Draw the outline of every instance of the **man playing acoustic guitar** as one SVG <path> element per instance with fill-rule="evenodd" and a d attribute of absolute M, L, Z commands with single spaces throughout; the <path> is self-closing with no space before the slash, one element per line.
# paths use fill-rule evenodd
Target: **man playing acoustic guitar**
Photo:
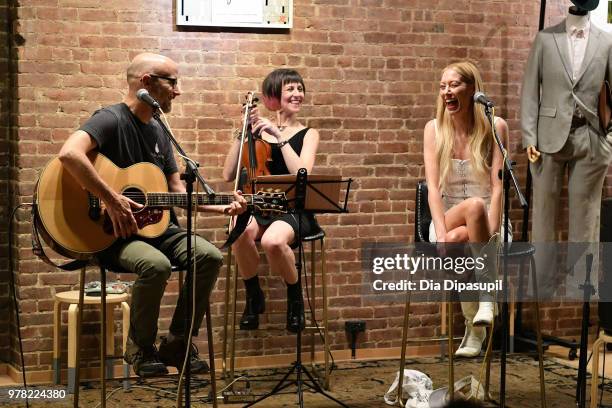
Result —
<path fill-rule="evenodd" d="M 155 346 L 160 305 L 166 284 L 171 272 L 171 264 L 186 267 L 187 251 L 187 233 L 172 220 L 165 232 L 155 238 L 135 237 L 138 226 L 132 211 L 142 206 L 109 186 L 96 171 L 87 155 L 96 152 L 103 154 L 119 167 L 124 168 L 139 162 L 150 162 L 159 167 L 166 175 L 169 192 L 186 192 L 185 187 L 180 178 L 170 142 L 157 122 L 152 119 L 153 109 L 136 97 L 138 89 L 146 89 L 165 112 L 170 112 L 173 99 L 181 93 L 178 86 L 178 66 L 172 59 L 156 54 L 144 53 L 136 56 L 127 69 L 128 93 L 123 102 L 99 110 L 66 140 L 59 154 L 61 163 L 83 188 L 101 199 L 111 220 L 117 241 L 107 249 L 98 254 L 99 258 L 138 275 L 133 286 L 129 336 L 125 359 L 139 376 L 149 376 L 167 373 L 166 366 L 182 367 L 186 349 L 184 315 L 186 294 L 184 290 L 180 294 L 167 337 L 163 338 L 158 352 Z M 222 254 L 215 246 L 198 236 L 193 243 L 195 251 L 194 256 L 197 267 L 195 281 L 196 288 L 193 335 L 197 335 L 210 294 L 214 286 L 222 260 Z M 234 193 L 234 201 L 227 205 L 200 205 L 200 210 L 236 215 L 245 212 L 246 200 L 238 193 Z M 199 359 L 197 349 L 192 345 L 190 352 L 191 373 L 207 372 L 208 364 Z"/>

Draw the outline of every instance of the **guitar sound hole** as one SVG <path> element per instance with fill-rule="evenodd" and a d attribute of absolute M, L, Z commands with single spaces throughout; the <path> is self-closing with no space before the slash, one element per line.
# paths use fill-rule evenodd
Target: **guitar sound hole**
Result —
<path fill-rule="evenodd" d="M 135 187 L 131 187 L 123 191 L 123 195 L 129 198 L 135 202 L 139 204 L 146 205 L 146 196 L 144 192 Z M 140 210 L 133 210 L 133 212 L 142 211 Z"/>

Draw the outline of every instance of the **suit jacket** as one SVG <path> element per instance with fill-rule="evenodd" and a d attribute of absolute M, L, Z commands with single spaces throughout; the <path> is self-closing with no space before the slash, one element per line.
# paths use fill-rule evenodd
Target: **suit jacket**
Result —
<path fill-rule="evenodd" d="M 577 106 L 594 130 L 604 137 L 598 118 L 598 100 L 603 81 L 612 77 L 611 53 L 612 49 L 612 35 L 603 31 L 591 23 L 588 41 L 583 62 L 575 83 L 572 79 L 572 68 L 568 45 L 565 19 L 560 24 L 544 29 L 538 33 L 531 50 L 524 75 L 521 99 L 521 124 L 523 135 L 523 147 L 536 146 L 539 151 L 546 153 L 554 153 L 559 151 L 567 141 L 574 112 Z"/>

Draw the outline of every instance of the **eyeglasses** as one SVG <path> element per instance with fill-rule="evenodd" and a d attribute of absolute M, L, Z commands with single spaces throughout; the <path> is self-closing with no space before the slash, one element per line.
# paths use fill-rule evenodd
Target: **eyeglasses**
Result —
<path fill-rule="evenodd" d="M 151 73 L 150 76 L 153 77 L 161 79 L 167 80 L 170 85 L 174 88 L 176 88 L 178 85 L 178 78 L 174 77 L 171 77 L 163 76 Z"/>

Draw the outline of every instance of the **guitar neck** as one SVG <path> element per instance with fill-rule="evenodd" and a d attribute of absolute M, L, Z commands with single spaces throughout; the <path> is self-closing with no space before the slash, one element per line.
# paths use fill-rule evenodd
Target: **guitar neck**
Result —
<path fill-rule="evenodd" d="M 188 196 L 186 193 L 147 193 L 147 207 L 186 207 Z M 194 194 L 192 195 L 194 203 L 197 199 L 197 205 L 226 205 L 231 203 L 235 200 L 233 195 L 227 194 L 216 194 L 212 196 L 202 193 Z M 252 204 L 252 195 L 243 195 L 248 204 Z"/>

